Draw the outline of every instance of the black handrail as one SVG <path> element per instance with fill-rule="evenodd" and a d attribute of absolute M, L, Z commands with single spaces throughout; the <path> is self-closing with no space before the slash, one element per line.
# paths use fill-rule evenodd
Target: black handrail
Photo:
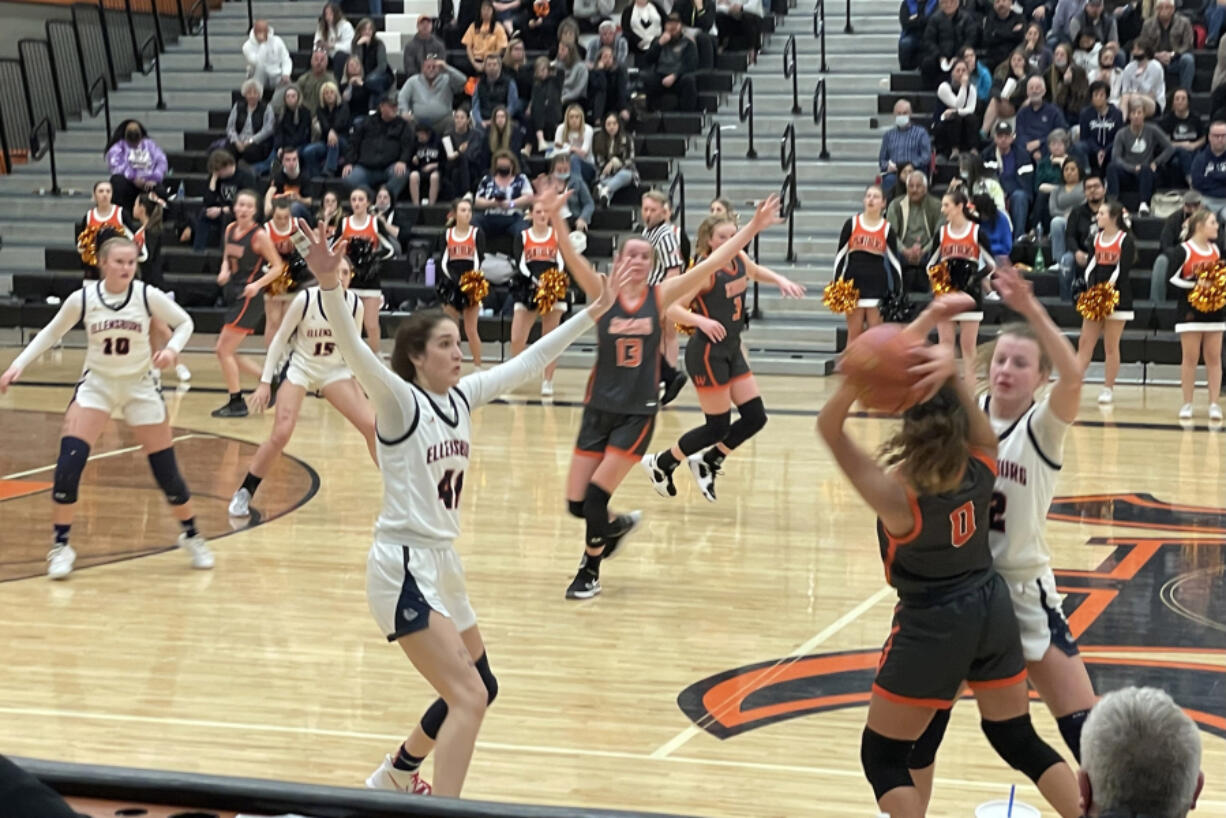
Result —
<path fill-rule="evenodd" d="M 844 34 L 851 34 L 855 33 L 851 21 L 851 0 L 846 0 L 846 4 Z"/>
<path fill-rule="evenodd" d="M 31 128 L 29 137 L 30 157 L 31 162 L 38 161 L 45 155 L 49 155 L 49 162 L 52 184 L 50 191 L 52 195 L 59 196 L 61 192 L 58 182 L 58 175 L 54 147 L 54 126 L 49 117 L 44 117 L 38 124 Z M 45 143 L 39 141 L 39 133 L 46 130 L 46 139 Z"/>
<path fill-rule="evenodd" d="M 187 19 L 183 9 L 183 0 L 175 0 L 177 15 L 179 23 L 179 31 L 181 36 L 189 34 L 189 31 Z"/>
<path fill-rule="evenodd" d="M 826 55 L 826 31 L 825 8 L 825 0 L 817 0 L 813 15 L 813 31 L 814 37 L 818 39 L 820 44 L 820 72 L 825 73 L 829 72 Z"/>
<path fill-rule="evenodd" d="M 686 206 L 684 174 L 679 170 L 668 187 L 667 195 L 671 209 L 675 214 L 679 214 L 679 226 L 682 233 L 686 233 L 686 224 L 685 217 Z"/>
<path fill-rule="evenodd" d="M 101 32 L 110 80 L 110 84 L 112 88 L 118 88 L 117 76 L 112 51 L 109 29 L 107 22 L 105 7 L 102 0 L 97 0 L 97 7 Z"/>
<path fill-rule="evenodd" d="M 786 259 L 790 262 L 796 261 L 794 246 L 794 212 L 800 205 L 797 190 L 796 147 L 794 123 L 788 122 L 780 141 L 780 165 L 786 176 L 780 191 L 781 207 L 781 215 L 787 220 L 788 234 Z"/>
<path fill-rule="evenodd" d="M 5 174 L 13 174 L 12 157 L 8 142 L 5 124 L 3 117 L 3 106 L 0 106 L 0 158 L 3 162 L 3 170 Z"/>
<path fill-rule="evenodd" d="M 722 194 L 722 139 L 719 121 L 713 121 L 706 136 L 705 156 L 706 170 L 715 169 L 715 197 L 719 198 Z M 714 142 L 714 151 L 711 149 Z"/>
<path fill-rule="evenodd" d="M 66 127 L 65 107 L 63 102 L 58 79 L 58 72 L 51 51 L 49 36 L 47 40 L 27 38 L 18 41 L 18 52 L 20 56 L 20 71 L 25 92 L 30 127 L 34 125 L 35 110 L 33 96 L 35 83 L 29 75 L 33 65 L 33 55 L 28 52 L 27 45 L 33 49 L 42 48 L 46 56 L 48 68 L 51 76 L 53 99 L 58 120 L 52 122 Z M 45 96 L 47 92 L 43 91 L 39 96 Z"/>
<path fill-rule="evenodd" d="M 830 154 L 827 148 L 827 129 L 826 125 L 827 113 L 827 85 L 826 78 L 820 78 L 815 87 L 813 95 L 813 118 L 814 124 L 820 126 L 821 142 L 821 148 L 819 158 L 825 160 L 830 158 Z"/>
<path fill-rule="evenodd" d="M 104 76 L 99 76 L 88 89 L 86 95 L 86 101 L 87 109 L 91 117 L 96 115 L 101 111 L 105 111 L 105 133 L 104 138 L 108 143 L 112 134 L 111 115 L 109 100 L 109 87 Z M 101 88 L 102 107 L 95 108 L 95 90 Z"/>
<path fill-rule="evenodd" d="M 133 48 L 134 63 L 138 66 L 141 64 L 141 49 L 138 43 L 138 39 L 132 7 L 132 0 L 124 0 L 124 9 Z"/>
<path fill-rule="evenodd" d="M 746 153 L 746 158 L 753 159 L 757 158 L 757 153 L 754 144 L 754 118 L 753 85 L 751 77 L 745 76 L 741 88 L 738 106 L 738 116 L 741 123 L 748 123 L 748 147 Z M 748 103 L 745 101 L 748 95 Z"/>
<path fill-rule="evenodd" d="M 204 58 L 203 71 L 212 72 L 213 68 L 210 57 L 208 26 L 209 13 L 208 0 L 195 0 L 188 13 L 189 32 L 195 34 L 191 27 L 198 10 L 200 11 L 200 30 L 203 35 L 203 44 Z"/>
<path fill-rule="evenodd" d="M 164 100 L 163 91 L 162 74 L 160 66 L 160 59 L 156 34 L 151 34 L 140 47 L 138 64 L 142 75 L 147 76 L 151 71 L 155 71 L 157 94 L 157 101 L 156 106 L 158 110 L 166 110 L 167 106 Z M 151 50 L 152 54 L 147 65 L 145 59 Z"/>
<path fill-rule="evenodd" d="M 253 4 L 252 0 L 247 0 L 246 5 L 247 7 L 248 23 L 249 21 L 248 30 L 250 32 L 254 25 Z"/>
<path fill-rule="evenodd" d="M 798 100 L 798 72 L 796 62 L 796 51 L 797 45 L 795 35 L 789 35 L 782 57 L 784 79 L 792 79 L 793 104 L 792 113 L 796 115 L 802 113 Z"/>

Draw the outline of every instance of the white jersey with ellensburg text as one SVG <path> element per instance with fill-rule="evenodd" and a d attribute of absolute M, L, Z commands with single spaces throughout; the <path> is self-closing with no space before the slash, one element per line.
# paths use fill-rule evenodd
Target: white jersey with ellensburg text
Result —
<path fill-rule="evenodd" d="M 152 312 L 149 305 L 145 284 L 138 280 L 131 281 L 125 293 L 113 294 L 105 291 L 102 280 L 87 282 L 82 291 L 83 305 L 82 322 L 87 332 L 88 343 L 84 366 L 88 371 L 112 377 L 142 375 L 152 368 L 152 353 L 149 338 Z"/>
<path fill-rule="evenodd" d="M 333 332 L 322 304 L 319 287 L 311 286 L 298 296 L 289 309 L 302 309 L 302 316 L 295 330 L 292 354 L 298 356 L 314 365 L 328 368 L 345 366 L 345 362 L 333 338 Z M 354 293 L 346 291 L 345 300 L 349 316 L 353 317 L 357 323 L 361 323 L 362 308 L 361 301 Z M 296 299 L 305 298 L 305 305 L 300 305 Z"/>

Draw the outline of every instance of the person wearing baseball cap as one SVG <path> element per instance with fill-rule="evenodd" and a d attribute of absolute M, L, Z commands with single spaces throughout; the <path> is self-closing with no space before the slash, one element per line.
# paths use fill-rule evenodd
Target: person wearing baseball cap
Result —
<path fill-rule="evenodd" d="M 697 111 L 697 89 L 694 75 L 698 67 L 697 49 L 694 43 L 683 35 L 680 15 L 673 11 L 667 17 L 661 34 L 648 50 L 640 74 L 643 89 L 648 100 L 653 100 L 666 93 L 676 94 L 678 101 L 678 111 Z"/>
<path fill-rule="evenodd" d="M 411 125 L 399 116 L 397 91 L 391 90 L 380 97 L 376 114 L 367 117 L 356 127 L 346 152 L 347 164 L 342 173 L 350 190 L 359 187 L 375 190 L 382 185 L 386 185 L 394 198 L 398 198 L 408 182 L 408 161 L 413 151 L 414 138 Z"/>
<path fill-rule="evenodd" d="M 1033 195 L 1034 166 L 1030 157 L 1022 147 L 1015 143 L 1014 130 L 1010 123 L 1004 120 L 997 122 L 993 130 L 995 146 L 984 155 L 985 167 L 994 167 L 1006 196 L 1009 215 L 1012 221 L 1015 238 L 1025 233 Z"/>

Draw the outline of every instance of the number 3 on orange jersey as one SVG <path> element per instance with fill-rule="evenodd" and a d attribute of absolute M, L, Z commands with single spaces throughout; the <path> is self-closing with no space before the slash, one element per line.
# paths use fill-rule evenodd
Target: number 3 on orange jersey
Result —
<path fill-rule="evenodd" d="M 637 368 L 642 364 L 642 338 L 619 338 L 616 342 L 616 362 L 618 367 Z"/>
<path fill-rule="evenodd" d="M 976 527 L 973 503 L 968 501 L 953 511 L 950 516 L 951 532 L 951 544 L 956 548 L 964 546 L 975 533 Z"/>

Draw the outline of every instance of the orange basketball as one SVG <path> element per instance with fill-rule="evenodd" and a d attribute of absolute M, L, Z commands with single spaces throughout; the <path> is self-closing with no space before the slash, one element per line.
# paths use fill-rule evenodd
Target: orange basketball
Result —
<path fill-rule="evenodd" d="M 918 402 L 922 395 L 915 390 L 919 379 L 908 371 L 914 362 L 912 353 L 923 345 L 923 341 L 903 332 L 903 326 L 895 323 L 887 323 L 868 329 L 847 346 L 838 364 L 838 371 L 861 390 L 860 403 L 867 409 L 895 414 L 901 413 Z"/>

